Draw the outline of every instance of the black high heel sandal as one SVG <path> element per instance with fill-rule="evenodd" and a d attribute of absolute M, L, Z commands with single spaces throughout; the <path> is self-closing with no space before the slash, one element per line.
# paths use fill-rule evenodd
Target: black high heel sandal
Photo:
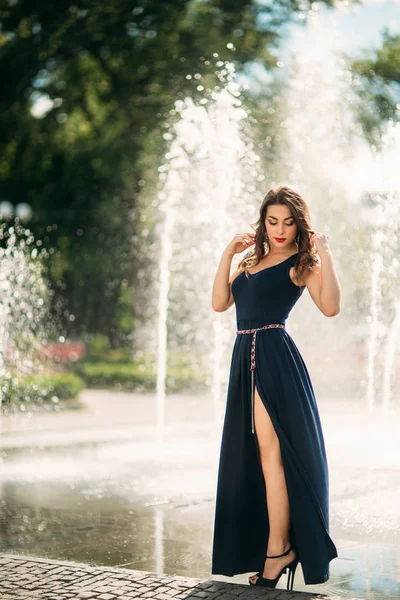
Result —
<path fill-rule="evenodd" d="M 271 588 L 275 588 L 282 574 L 286 573 L 287 569 L 289 570 L 288 578 L 287 583 L 287 590 L 293 590 L 294 577 L 297 566 L 299 562 L 299 558 L 296 556 L 294 560 L 283 568 L 280 572 L 276 578 L 272 579 L 264 578 L 262 575 L 263 569 L 257 573 L 257 579 L 255 583 L 249 581 L 250 585 L 257 586 L 262 586 Z M 282 555 L 270 556 L 266 555 L 266 558 L 279 558 L 288 555 L 292 549 L 291 545 L 288 550 L 281 554 Z"/>

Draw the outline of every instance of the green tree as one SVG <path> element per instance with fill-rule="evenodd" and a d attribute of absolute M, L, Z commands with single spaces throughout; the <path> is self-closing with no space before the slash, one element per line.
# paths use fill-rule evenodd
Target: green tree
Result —
<path fill-rule="evenodd" d="M 162 124 L 172 109 L 174 100 L 188 93 L 196 97 L 198 80 L 188 80 L 186 75 L 199 73 L 203 86 L 212 87 L 216 83 L 215 58 L 234 60 L 238 71 L 245 70 L 248 63 L 258 59 L 269 71 L 275 67 L 282 25 L 290 21 L 297 12 L 310 10 L 311 3 L 287 0 L 273 2 L 226 0 L 160 2 L 155 0 L 97 2 L 93 0 L 33 2 L 19 0 L 2 2 L 0 6 L 0 72 L 4 90 L 0 98 L 0 191 L 2 200 L 29 202 L 34 209 L 33 232 L 55 251 L 50 254 L 49 272 L 55 290 L 53 310 L 60 316 L 66 335 L 98 332 L 107 335 L 113 347 L 122 344 L 134 327 L 138 308 L 145 299 L 136 291 L 135 276 L 137 269 L 135 241 L 141 240 L 136 208 L 138 195 L 143 186 L 143 174 L 160 161 L 165 151 Z"/>
<path fill-rule="evenodd" d="M 360 99 L 358 106 L 361 121 L 366 135 L 370 142 L 378 146 L 383 126 L 388 120 L 398 121 L 400 117 L 400 35 L 391 34 L 386 28 L 383 32 L 383 39 L 381 47 L 370 52 L 368 57 L 352 61 L 351 65 L 357 92 Z"/>

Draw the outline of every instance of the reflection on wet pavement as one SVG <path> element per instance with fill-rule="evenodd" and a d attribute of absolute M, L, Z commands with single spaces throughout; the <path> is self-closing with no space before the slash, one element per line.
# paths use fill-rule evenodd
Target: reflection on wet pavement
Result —
<path fill-rule="evenodd" d="M 246 584 L 248 573 L 231 578 L 210 575 L 214 499 L 220 442 L 220 428 L 203 418 L 186 420 L 183 411 L 181 424 L 177 420 L 167 435 L 164 447 L 150 437 L 146 422 L 128 418 L 125 427 L 112 421 L 107 424 L 108 437 L 85 444 L 73 437 L 69 446 L 51 443 L 41 448 L 31 444 L 24 449 L 20 443 L 17 450 L 3 448 L 0 480 L 1 534 L 0 551 L 83 562 L 97 565 L 118 566 L 167 574 L 211 578 Z M 400 488 L 400 470 L 395 465 L 396 440 L 387 433 L 400 421 L 399 415 L 388 422 L 376 417 L 372 421 L 363 416 L 353 419 L 337 406 L 325 405 L 321 410 L 330 468 L 331 513 L 331 535 L 338 548 L 340 557 L 331 562 L 331 579 L 325 584 L 305 587 L 299 567 L 294 589 L 373 599 L 400 597 L 400 552 L 398 547 L 400 516 L 398 499 Z M 191 398 L 190 411 L 206 413 L 204 397 Z M 83 431 L 94 423 L 82 414 L 78 417 Z M 46 438 L 54 441 L 57 432 L 52 424 Z M 378 453 L 386 434 L 385 452 Z M 285 587 L 287 580 L 283 577 L 279 587 Z M 117 431 L 118 438 L 114 440 L 110 431 Z M 138 414 L 146 409 L 136 404 Z M 67 416 L 57 415 L 61 422 Z M 29 425 L 33 438 L 35 428 Z M 26 441 L 32 441 L 26 431 Z M 101 411 L 101 401 L 96 408 Z"/>

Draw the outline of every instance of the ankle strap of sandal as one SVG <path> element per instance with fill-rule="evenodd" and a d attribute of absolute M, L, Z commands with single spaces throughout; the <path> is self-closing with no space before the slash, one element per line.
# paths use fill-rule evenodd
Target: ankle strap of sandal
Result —
<path fill-rule="evenodd" d="M 274 556 L 270 556 L 266 555 L 266 558 L 277 558 L 282 557 L 288 554 L 292 550 L 292 546 L 290 545 L 289 549 L 283 553 L 279 555 Z"/>

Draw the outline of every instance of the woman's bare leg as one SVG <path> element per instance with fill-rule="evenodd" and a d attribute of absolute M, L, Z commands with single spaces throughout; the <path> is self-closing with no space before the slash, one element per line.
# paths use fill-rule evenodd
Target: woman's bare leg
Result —
<path fill-rule="evenodd" d="M 255 388 L 254 405 L 254 413 L 255 429 L 259 446 L 263 473 L 266 487 L 266 499 L 269 518 L 270 533 L 268 541 L 267 554 L 273 556 L 281 554 L 289 548 L 290 544 L 289 534 L 290 520 L 289 504 L 285 479 L 281 456 L 279 441 L 268 413 L 256 389 Z M 263 577 L 270 579 L 277 577 L 282 568 L 297 556 L 293 550 L 288 555 L 275 559 L 268 559 L 264 564 Z M 252 582 L 256 582 L 258 576 L 255 575 L 249 578 Z"/>

